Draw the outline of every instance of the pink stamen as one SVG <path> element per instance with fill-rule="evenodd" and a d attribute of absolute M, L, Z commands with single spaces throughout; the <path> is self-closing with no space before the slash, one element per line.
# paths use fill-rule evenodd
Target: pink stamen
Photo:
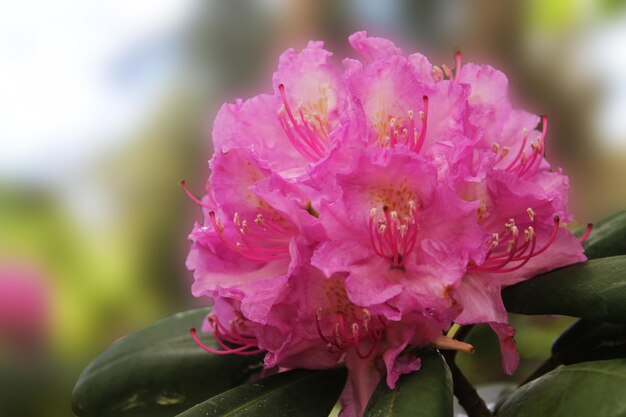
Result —
<path fill-rule="evenodd" d="M 541 116 L 542 122 L 542 134 L 539 140 L 539 149 L 535 152 L 540 153 L 540 157 L 538 158 L 538 162 L 529 170 L 525 177 L 526 179 L 530 178 L 537 172 L 541 165 L 541 162 L 545 159 L 546 141 L 548 125 L 548 118 L 545 114 Z"/>
<path fill-rule="evenodd" d="M 525 129 L 522 134 L 522 143 L 515 157 L 511 162 L 508 167 L 504 170 L 510 172 L 514 166 L 518 161 L 522 155 L 527 142 L 528 134 L 528 133 Z"/>
<path fill-rule="evenodd" d="M 319 337 L 329 346 L 333 345 L 332 344 L 324 335 L 322 330 L 321 327 L 322 311 L 323 312 L 322 308 L 320 306 L 317 313 L 316 326 Z"/>
<path fill-rule="evenodd" d="M 266 236 L 266 240 L 260 239 L 246 231 L 236 217 L 235 224 L 235 228 L 241 240 L 234 243 L 227 239 L 224 233 L 224 225 L 216 216 L 215 211 L 209 211 L 209 218 L 220 240 L 232 250 L 250 260 L 264 263 L 289 257 L 289 245 L 290 235 L 277 235 L 277 234 Z M 268 226 L 270 222 L 263 220 L 262 226 Z M 273 231 L 266 229 L 264 231 L 273 233 Z M 259 227 L 255 222 L 255 227 Z"/>
<path fill-rule="evenodd" d="M 418 232 L 418 226 L 416 221 L 415 204 L 412 200 L 409 204 L 409 215 L 400 221 L 397 212 L 393 211 L 391 212 L 387 206 L 383 206 L 383 217 L 376 219 L 377 210 L 374 208 L 371 212 L 369 221 L 370 243 L 376 255 L 390 262 L 391 266 L 395 268 L 403 268 L 406 259 L 412 251 L 416 243 Z"/>
<path fill-rule="evenodd" d="M 181 180 L 181 186 L 188 197 L 195 203 L 201 206 L 210 210 L 215 210 L 215 207 L 203 202 L 192 194 L 191 192 L 187 187 L 186 182 L 185 180 Z"/>
<path fill-rule="evenodd" d="M 231 322 L 230 330 L 223 326 L 217 317 L 214 313 L 210 313 L 207 318 L 208 323 L 215 332 L 219 332 L 222 338 L 231 343 L 239 345 L 243 345 L 256 344 L 256 338 L 246 337 L 242 336 L 237 330 L 234 322 Z"/>
<path fill-rule="evenodd" d="M 535 256 L 540 254 L 542 253 L 549 248 L 556 239 L 558 232 L 560 224 L 560 218 L 559 216 L 555 216 L 552 230 L 548 241 L 546 242 L 542 248 L 535 252 Z"/>
<path fill-rule="evenodd" d="M 225 350 L 219 350 L 208 346 L 201 341 L 199 337 L 195 328 L 191 328 L 190 333 L 194 341 L 199 347 L 208 352 L 213 354 L 222 355 L 235 354 L 243 356 L 255 355 L 264 352 L 263 350 L 259 349 L 249 350 L 245 350 L 247 349 L 254 348 L 254 346 L 247 346 L 239 348 L 231 348 L 223 344 L 220 339 L 216 334 L 215 339 L 221 345 L 219 346 L 225 347 Z"/>
<path fill-rule="evenodd" d="M 537 143 L 530 144 L 532 151 L 532 155 L 527 158 L 526 149 L 528 136 L 528 132 L 524 129 L 522 143 L 517 154 L 505 169 L 505 171 L 512 173 L 523 179 L 528 179 L 535 175 L 540 168 L 545 157 L 547 128 L 548 126 L 548 117 L 542 114 L 542 131 L 541 136 L 537 138 Z M 503 160 L 505 155 L 504 151 L 502 156 L 496 159 L 496 164 Z M 494 152 L 498 153 L 499 145 L 494 144 Z"/>
<path fill-rule="evenodd" d="M 386 135 L 382 141 L 383 146 L 393 147 L 399 143 L 406 145 L 410 149 L 417 153 L 419 153 L 423 146 L 427 132 L 428 116 L 428 97 L 423 95 L 423 110 L 419 112 L 421 127 L 419 133 L 415 126 L 415 115 L 413 110 L 408 110 L 405 123 L 401 123 L 394 117 L 389 120 L 389 125 Z"/>
<path fill-rule="evenodd" d="M 456 65 L 455 68 L 454 81 L 457 81 L 458 78 L 461 70 L 462 64 L 462 60 L 461 51 L 456 51 L 455 54 L 455 61 Z"/>
<path fill-rule="evenodd" d="M 581 237 L 580 236 L 580 241 L 581 243 L 585 242 L 591 233 L 593 228 L 593 224 L 592 223 L 588 223 L 585 231 Z"/>
<path fill-rule="evenodd" d="M 395 119 L 391 119 L 390 123 L 389 124 L 389 136 L 390 146 L 393 147 L 397 143 L 396 132 L 395 123 Z"/>
<path fill-rule="evenodd" d="M 322 341 L 326 344 L 329 351 L 334 353 L 340 351 L 344 351 L 353 347 L 358 357 L 364 359 L 370 357 L 375 351 L 382 337 L 385 325 L 384 321 L 380 320 L 383 327 L 379 329 L 376 329 L 370 324 L 371 318 L 364 309 L 363 313 L 365 317 L 359 320 L 361 325 L 355 321 L 350 324 L 350 331 L 347 330 L 347 325 L 344 314 L 340 312 L 336 313 L 336 321 L 333 326 L 334 332 L 334 337 L 330 338 L 324 335 L 321 324 L 323 317 L 323 309 L 320 307 L 317 312 L 316 323 L 316 327 L 318 335 Z M 364 353 L 361 349 L 361 344 L 370 342 L 370 348 Z M 364 328 L 363 334 L 360 328 Z"/>
<path fill-rule="evenodd" d="M 313 152 L 306 146 L 309 144 L 304 144 L 298 141 L 292 131 L 291 127 L 288 122 L 288 121 L 279 115 L 278 119 L 283 129 L 286 133 L 290 141 L 296 150 L 306 157 L 311 160 L 318 160 L 317 156 L 313 154 Z"/>
<path fill-rule="evenodd" d="M 280 84 L 278 87 L 284 107 L 284 112 L 280 111 L 278 115 L 279 121 L 289 140 L 297 151 L 308 159 L 314 162 L 323 157 L 330 142 L 329 136 L 325 129 L 324 124 L 319 115 L 314 114 L 313 117 L 318 126 L 314 126 L 307 118 L 303 108 L 298 107 L 299 122 L 295 117 L 292 111 L 287 98 L 284 84 Z"/>
<path fill-rule="evenodd" d="M 504 260 L 496 259 L 496 265 L 489 265 L 485 267 L 485 264 L 488 264 L 492 259 L 487 260 L 481 266 L 476 268 L 476 270 L 485 271 L 493 271 L 498 270 L 502 268 L 512 261 L 516 254 L 516 249 L 518 244 L 519 236 L 519 232 L 517 227 L 513 225 L 512 231 L 513 239 L 509 240 L 508 243 L 509 247 L 507 249 L 508 254 L 505 256 Z"/>
<path fill-rule="evenodd" d="M 498 234 L 494 234 L 490 244 L 491 246 L 486 255 L 484 262 L 480 265 L 471 265 L 467 268 L 474 271 L 482 272 L 503 273 L 512 272 L 521 268 L 525 265 L 533 258 L 541 254 L 553 244 L 556 239 L 560 223 L 560 219 L 557 215 L 554 219 L 554 224 L 547 241 L 540 249 L 536 250 L 536 233 L 534 227 L 530 226 L 525 229 L 525 243 L 520 246 L 518 243 L 519 237 L 519 232 L 512 219 L 505 227 L 505 231 L 501 234 L 504 236 L 510 231 L 512 239 L 508 240 L 506 250 L 502 251 L 502 244 Z M 530 209 L 528 211 L 533 224 L 535 221 L 535 212 Z M 514 262 L 520 262 L 518 265 L 509 266 Z"/>
<path fill-rule="evenodd" d="M 536 243 L 536 238 L 533 232 L 533 235 L 531 239 L 530 250 L 528 254 L 523 260 L 521 263 L 516 266 L 506 269 L 501 269 L 499 272 L 501 273 L 512 272 L 521 268 L 533 257 Z M 515 259 L 516 262 L 519 259 Z"/>
<path fill-rule="evenodd" d="M 537 146 L 533 144 L 531 145 L 533 153 L 531 158 L 525 162 L 524 167 L 519 171 L 518 176 L 521 177 L 525 177 L 527 173 L 532 175 L 536 169 L 535 168 L 535 162 L 538 161 L 538 164 L 541 164 L 541 159 L 537 156 L 541 154 L 541 145 Z"/>
<path fill-rule="evenodd" d="M 419 136 L 416 142 L 414 147 L 414 151 L 418 153 L 420 152 L 423 146 L 425 139 L 427 130 L 429 101 L 428 97 L 425 94 L 423 97 L 423 112 L 422 125 Z"/>

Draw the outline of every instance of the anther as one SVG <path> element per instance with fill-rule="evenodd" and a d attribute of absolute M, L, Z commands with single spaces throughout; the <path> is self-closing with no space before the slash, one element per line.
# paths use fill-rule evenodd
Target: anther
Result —
<path fill-rule="evenodd" d="M 432 71 L 433 77 L 435 80 L 436 81 L 440 81 L 445 77 L 441 68 L 435 65 L 434 64 Z"/>

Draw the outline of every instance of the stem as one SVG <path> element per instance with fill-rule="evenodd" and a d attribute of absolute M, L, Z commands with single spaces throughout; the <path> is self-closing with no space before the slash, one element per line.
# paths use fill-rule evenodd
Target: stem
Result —
<path fill-rule="evenodd" d="M 473 323 L 472 325 L 466 325 L 459 328 L 454 337 L 456 339 L 460 341 L 464 341 L 474 327 Z"/>
<path fill-rule="evenodd" d="M 476 390 L 455 363 L 456 351 L 444 351 L 443 355 L 447 363 L 452 375 L 453 385 L 453 391 L 460 404 L 467 413 L 468 417 L 493 417 L 493 415 L 487 407 L 483 399 L 478 394 Z M 461 341 L 465 340 L 475 325 L 462 326 L 455 334 L 454 338 Z"/>
<path fill-rule="evenodd" d="M 454 362 L 453 355 L 449 355 L 447 351 L 443 355 L 451 371 L 453 383 L 453 391 L 459 402 L 459 403 L 467 413 L 468 417 L 494 417 L 487 407 L 483 399 L 478 394 L 476 390 L 467 379 L 462 372 Z"/>

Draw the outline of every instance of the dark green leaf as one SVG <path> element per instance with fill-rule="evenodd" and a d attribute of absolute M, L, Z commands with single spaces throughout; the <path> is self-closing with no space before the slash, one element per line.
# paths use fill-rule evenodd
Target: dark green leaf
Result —
<path fill-rule="evenodd" d="M 585 362 L 556 369 L 516 390 L 501 407 L 498 413 L 498 417 L 535 417 L 539 416 L 562 417 L 588 417 L 592 416 L 613 417 L 624 417 L 626 413 L 626 359 L 615 359 L 602 361 Z"/>
<path fill-rule="evenodd" d="M 626 255 L 626 211 L 622 211 L 602 221 L 595 224 L 591 233 L 584 243 L 585 251 L 588 258 L 592 259 L 622 255 Z M 580 236 L 584 231 L 582 230 L 575 233 Z"/>
<path fill-rule="evenodd" d="M 626 325 L 593 321 L 582 319 L 576 322 L 560 335 L 553 344 L 550 358 L 546 361 L 527 378 L 524 384 L 539 377 L 563 364 L 567 365 L 581 362 L 620 358 L 626 358 Z"/>
<path fill-rule="evenodd" d="M 335 404 L 346 382 L 346 368 L 336 368 L 324 371 L 316 371 L 296 370 L 278 374 L 253 382 L 239 386 L 201 403 L 179 415 L 179 417 L 257 417 L 261 416 L 276 417 L 327 417 Z"/>
<path fill-rule="evenodd" d="M 420 370 L 400 377 L 394 390 L 389 389 L 384 380 L 379 384 L 369 402 L 364 417 L 453 417 L 453 405 L 452 380 L 450 371 L 442 356 L 437 351 L 425 351 L 420 355 L 422 362 Z"/>
<path fill-rule="evenodd" d="M 210 310 L 205 308 L 174 315 L 140 331 L 133 333 L 117 342 L 95 360 L 82 372 L 72 395 L 72 408 L 79 417 L 100 416 L 132 417 L 145 416 L 158 417 L 172 416 L 198 403 L 244 382 L 258 369 L 261 360 L 259 356 L 220 356 L 207 353 L 196 345 L 189 333 L 189 327 L 199 327 Z M 206 344 L 216 347 L 215 341 L 208 335 L 202 335 L 203 340 L 211 340 Z"/>
<path fill-rule="evenodd" d="M 626 324 L 626 256 L 620 256 L 593 260 L 559 269 L 539 276 L 507 288 L 501 293 L 507 310 L 514 313 L 535 315 L 540 314 L 558 314 L 614 323 Z"/>
<path fill-rule="evenodd" d="M 626 358 L 626 325 L 591 321 L 587 320 L 579 320 L 564 332 L 554 343 L 552 347 L 552 356 L 560 363 L 569 364 L 586 361 L 619 358 Z"/>

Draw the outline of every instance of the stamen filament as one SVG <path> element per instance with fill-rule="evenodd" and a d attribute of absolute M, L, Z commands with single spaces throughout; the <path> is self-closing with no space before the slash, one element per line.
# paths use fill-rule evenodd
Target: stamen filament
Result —
<path fill-rule="evenodd" d="M 415 144 L 414 149 L 415 152 L 418 153 L 420 152 L 423 146 L 425 139 L 427 130 L 428 118 L 428 107 L 429 99 L 425 94 L 423 97 L 423 110 L 422 125 L 419 136 Z"/>
<path fill-rule="evenodd" d="M 181 186 L 188 197 L 195 203 L 201 206 L 210 210 L 215 210 L 216 207 L 215 207 L 203 202 L 191 193 L 191 192 L 188 188 L 185 180 L 181 180 Z"/>
<path fill-rule="evenodd" d="M 506 235 L 510 232 L 511 238 L 507 243 L 506 252 L 502 252 L 499 234 L 494 234 L 488 251 L 481 265 L 470 265 L 468 269 L 479 272 L 491 272 L 503 273 L 512 272 L 521 268 L 525 265 L 533 258 L 541 254 L 554 243 L 558 232 L 560 221 L 558 216 L 554 218 L 554 223 L 549 237 L 545 244 L 538 250 L 536 248 L 537 238 L 535 228 L 530 226 L 524 230 L 524 244 L 519 245 L 519 231 L 513 220 L 505 224 L 505 228 L 502 236 Z M 535 213 L 530 207 L 527 211 L 534 224 Z M 518 264 L 511 267 L 512 262 L 521 262 Z"/>
<path fill-rule="evenodd" d="M 593 227 L 593 225 L 592 223 L 588 223 L 585 231 L 581 237 L 579 239 L 581 243 L 585 242 L 589 236 L 592 231 Z"/>
<path fill-rule="evenodd" d="M 300 120 L 296 120 L 288 101 L 285 90 L 284 84 L 280 84 L 278 87 L 283 104 L 281 111 L 279 111 L 278 116 L 279 121 L 289 140 L 297 151 L 314 163 L 324 156 L 327 148 L 330 144 L 330 138 L 324 127 L 324 123 L 318 114 L 314 114 L 312 119 L 308 118 L 303 108 L 300 104 L 297 110 Z M 312 120 L 316 121 L 318 126 L 312 125 Z"/>
<path fill-rule="evenodd" d="M 225 346 L 225 350 L 219 350 L 208 346 L 201 341 L 199 337 L 195 328 L 191 328 L 189 331 L 194 341 L 199 347 L 208 352 L 214 354 L 220 355 L 237 354 L 243 356 L 255 355 L 264 352 L 264 351 L 260 349 L 248 350 L 244 350 L 247 349 L 254 348 L 254 346 L 246 346 L 245 349 L 237 348 L 233 349 L 223 345 L 219 338 L 216 335 L 215 340 L 223 347 Z"/>

